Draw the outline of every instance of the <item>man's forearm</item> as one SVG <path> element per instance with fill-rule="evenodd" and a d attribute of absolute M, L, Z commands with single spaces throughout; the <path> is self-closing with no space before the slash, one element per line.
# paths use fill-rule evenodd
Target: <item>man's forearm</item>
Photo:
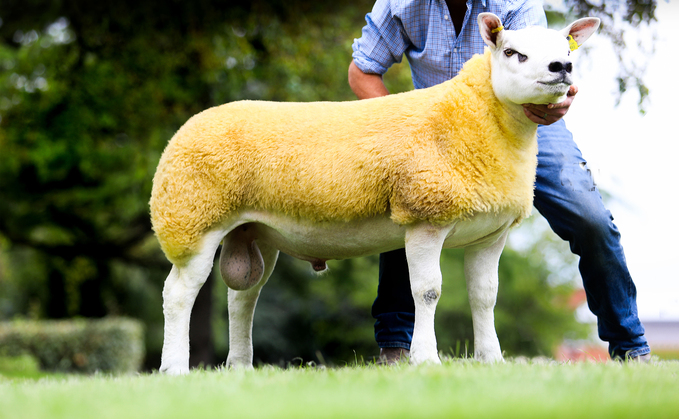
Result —
<path fill-rule="evenodd" d="M 384 84 L 381 76 L 376 74 L 371 74 L 363 73 L 355 64 L 352 59 L 348 72 L 348 80 L 350 87 L 359 99 L 365 99 L 389 95 L 389 92 Z"/>

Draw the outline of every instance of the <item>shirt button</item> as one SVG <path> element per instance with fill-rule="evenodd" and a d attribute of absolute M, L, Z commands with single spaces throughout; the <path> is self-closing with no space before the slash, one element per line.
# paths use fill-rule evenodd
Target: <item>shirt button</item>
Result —
<path fill-rule="evenodd" d="M 449 19 L 449 16 L 448 15 L 444 15 L 444 19 L 447 20 Z"/>

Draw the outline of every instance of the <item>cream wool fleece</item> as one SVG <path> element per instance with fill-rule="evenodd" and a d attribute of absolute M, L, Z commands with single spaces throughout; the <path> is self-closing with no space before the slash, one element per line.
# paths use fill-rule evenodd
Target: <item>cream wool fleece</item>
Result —
<path fill-rule="evenodd" d="M 175 134 L 163 153 L 155 176 L 150 204 L 153 227 L 167 257 L 173 263 L 193 253 L 202 233 L 223 222 L 239 211 L 247 209 L 265 210 L 313 221 L 341 221 L 385 215 L 400 225 L 422 220 L 438 223 L 450 223 L 480 212 L 515 211 L 517 223 L 531 212 L 537 152 L 536 128 L 528 136 L 519 137 L 518 123 L 509 116 L 493 93 L 490 75 L 490 51 L 470 59 L 456 78 L 434 87 L 372 99 L 346 102 L 283 103 L 258 101 L 241 101 L 211 108 L 194 116 Z"/>

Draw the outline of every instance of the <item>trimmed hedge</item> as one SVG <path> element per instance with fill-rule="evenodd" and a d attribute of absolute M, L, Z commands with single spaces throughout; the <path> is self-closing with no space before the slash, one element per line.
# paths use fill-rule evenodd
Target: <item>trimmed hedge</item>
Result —
<path fill-rule="evenodd" d="M 126 373 L 139 370 L 145 354 L 143 326 L 140 321 L 124 318 L 107 318 L 101 319 L 50 320 L 40 321 L 17 320 L 9 322 L 0 322 L 0 356 L 16 356 L 28 354 L 36 358 L 43 370 L 51 371 L 88 373 L 101 372 Z"/>

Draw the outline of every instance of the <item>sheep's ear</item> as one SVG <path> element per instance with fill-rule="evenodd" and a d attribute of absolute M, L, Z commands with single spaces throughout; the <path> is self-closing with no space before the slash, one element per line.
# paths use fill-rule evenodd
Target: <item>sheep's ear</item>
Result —
<path fill-rule="evenodd" d="M 583 18 L 575 21 L 559 32 L 568 39 L 572 50 L 576 49 L 586 41 L 599 27 L 600 23 L 600 19 L 588 17 L 589 18 Z"/>
<path fill-rule="evenodd" d="M 497 46 L 498 37 L 501 36 L 502 29 L 504 29 L 500 20 L 497 16 L 491 13 L 480 13 L 478 16 L 478 24 L 480 31 L 480 33 L 484 41 L 489 47 L 494 48 Z"/>

